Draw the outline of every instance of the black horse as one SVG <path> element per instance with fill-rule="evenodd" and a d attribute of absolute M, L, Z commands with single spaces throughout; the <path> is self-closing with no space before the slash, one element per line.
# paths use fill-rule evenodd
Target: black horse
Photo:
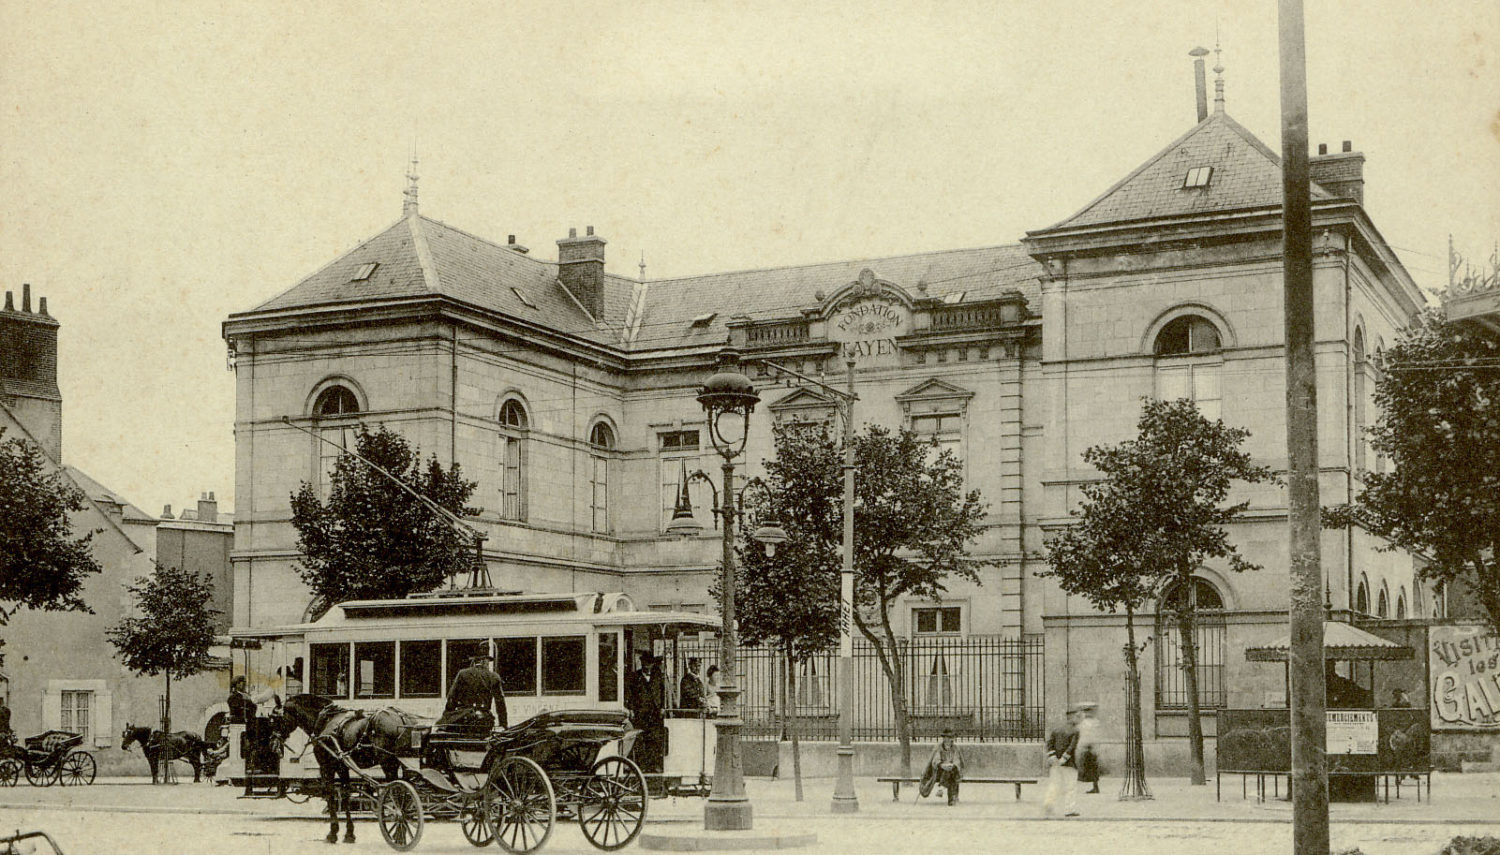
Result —
<path fill-rule="evenodd" d="M 205 740 L 188 731 L 164 733 L 147 726 L 133 726 L 127 722 L 122 733 L 121 749 L 128 750 L 133 743 L 140 744 L 150 767 L 153 784 L 158 783 L 158 771 L 162 760 L 181 759 L 187 760 L 194 769 L 194 783 L 200 782 L 202 772 L 206 764 L 206 757 L 213 748 Z"/>
<path fill-rule="evenodd" d="M 380 767 L 387 781 L 397 780 L 403 772 L 398 756 L 411 750 L 410 725 L 419 723 L 419 719 L 392 707 L 368 713 L 341 708 L 326 697 L 304 694 L 291 697 L 269 717 L 271 730 L 283 740 L 294 730 L 301 729 L 310 739 L 327 801 L 330 829 L 325 839 L 329 844 L 338 842 L 338 804 L 343 803 L 346 828 L 344 842 L 353 843 L 355 836 L 348 796 L 351 763 L 359 768 Z"/>

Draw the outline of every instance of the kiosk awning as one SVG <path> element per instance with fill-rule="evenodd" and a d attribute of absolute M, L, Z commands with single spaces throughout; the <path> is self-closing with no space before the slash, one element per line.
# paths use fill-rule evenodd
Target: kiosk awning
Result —
<path fill-rule="evenodd" d="M 1414 652 L 1411 648 L 1387 640 L 1347 623 L 1332 621 L 1324 621 L 1324 660 L 1402 660 L 1414 658 Z M 1264 645 L 1246 649 L 1246 659 L 1250 661 L 1286 661 L 1290 647 L 1290 635 Z"/>

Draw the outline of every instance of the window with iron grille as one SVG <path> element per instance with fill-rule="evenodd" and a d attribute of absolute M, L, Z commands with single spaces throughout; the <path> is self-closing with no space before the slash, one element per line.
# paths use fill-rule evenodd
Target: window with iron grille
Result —
<path fill-rule="evenodd" d="M 1181 633 L 1173 606 L 1182 596 L 1191 597 L 1194 605 L 1196 667 L 1199 709 L 1221 709 L 1227 704 L 1224 678 L 1226 651 L 1226 632 L 1223 598 L 1210 582 L 1195 578 L 1189 586 L 1175 585 L 1160 599 L 1156 621 L 1156 710 L 1185 710 L 1189 706 Z"/>

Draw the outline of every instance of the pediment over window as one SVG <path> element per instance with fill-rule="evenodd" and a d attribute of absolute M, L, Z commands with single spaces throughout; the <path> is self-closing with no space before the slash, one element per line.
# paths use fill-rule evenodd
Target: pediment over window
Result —
<path fill-rule="evenodd" d="M 931 378 L 896 396 L 896 399 L 906 414 L 942 411 L 958 413 L 964 412 L 970 399 L 974 396 L 974 392 L 938 378 Z"/>
<path fill-rule="evenodd" d="M 808 389 L 799 389 L 768 405 L 767 409 L 772 413 L 773 419 L 777 425 L 787 424 L 828 423 L 832 421 L 837 409 L 836 402 L 830 397 Z"/>

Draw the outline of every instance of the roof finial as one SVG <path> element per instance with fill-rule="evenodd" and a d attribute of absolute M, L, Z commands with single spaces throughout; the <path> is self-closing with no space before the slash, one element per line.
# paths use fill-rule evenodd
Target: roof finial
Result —
<path fill-rule="evenodd" d="M 646 264 L 644 257 L 644 252 L 642 251 L 639 264 L 640 278 L 641 282 L 645 280 Z"/>
<path fill-rule="evenodd" d="M 418 211 L 418 177 L 417 173 L 418 159 L 414 150 L 407 176 L 408 186 L 403 193 L 403 216 L 415 215 Z"/>
<path fill-rule="evenodd" d="M 1225 109 L 1223 67 L 1221 59 L 1221 50 L 1216 33 L 1216 46 L 1214 51 L 1216 58 L 1216 63 L 1214 70 L 1216 75 L 1215 86 L 1215 113 L 1223 113 Z"/>

